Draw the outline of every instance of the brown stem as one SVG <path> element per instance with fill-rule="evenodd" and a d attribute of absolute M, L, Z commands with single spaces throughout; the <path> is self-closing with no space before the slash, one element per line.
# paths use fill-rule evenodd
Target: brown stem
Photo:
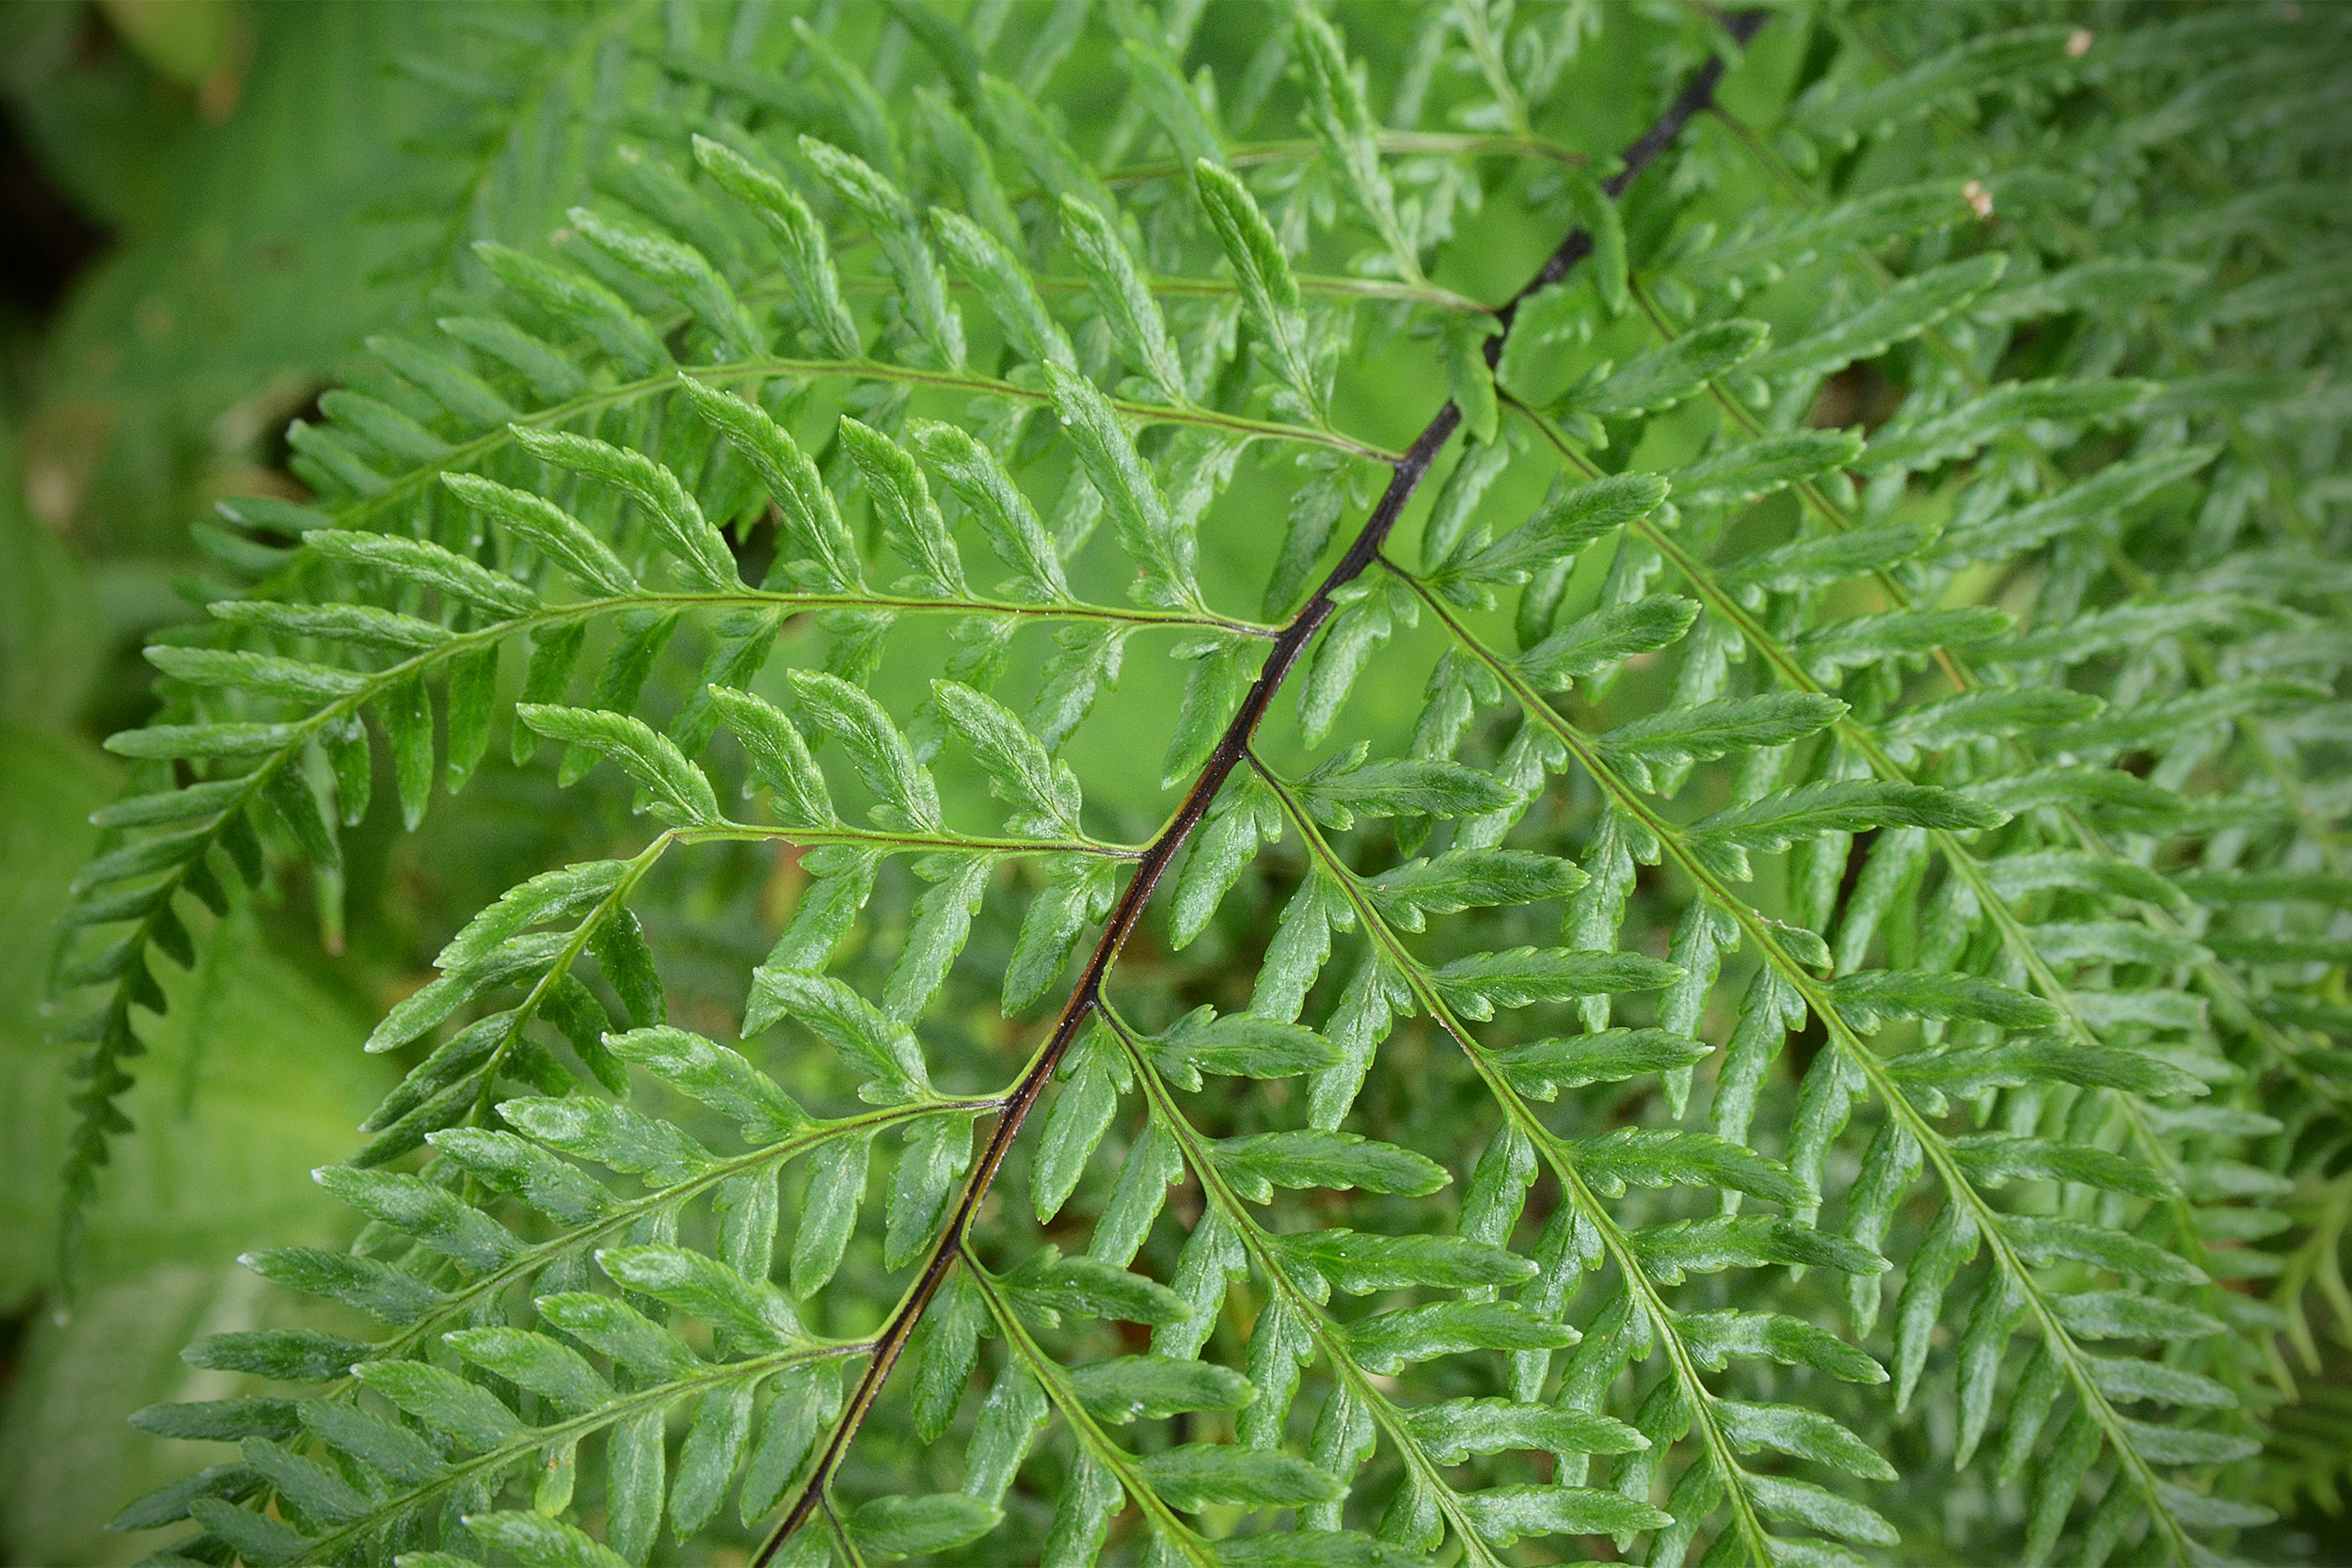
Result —
<path fill-rule="evenodd" d="M 1391 479 L 1349 548 L 1314 593 L 1275 637 L 1266 661 L 1178 811 L 1142 855 L 1041 1053 L 1010 1095 L 914 1285 L 878 1337 L 871 1359 L 791 1506 L 749 1566 L 766 1568 L 785 1543 L 821 1506 L 830 1479 L 962 1247 L 964 1236 L 1021 1127 L 1080 1031 L 1101 1003 L 1103 982 L 1157 885 L 1231 774 L 1246 759 L 1251 738 L 1307 645 L 1336 609 L 1335 594 L 1370 566 L 1436 457 L 1461 421 L 1460 409 L 1449 399 L 1393 466 Z M 1617 198 L 1709 103 L 1725 65 L 1716 56 L 1700 68 L 1663 112 L 1622 154 L 1622 168 L 1602 185 L 1609 197 Z M 1496 311 L 1500 329 L 1485 344 L 1488 362 L 1497 363 L 1519 303 L 1536 291 L 1559 280 L 1592 249 L 1589 233 L 1572 230 L 1530 281 Z M 1743 10 L 1724 18 L 1726 33 L 1742 45 L 1764 24 L 1766 12 Z"/>

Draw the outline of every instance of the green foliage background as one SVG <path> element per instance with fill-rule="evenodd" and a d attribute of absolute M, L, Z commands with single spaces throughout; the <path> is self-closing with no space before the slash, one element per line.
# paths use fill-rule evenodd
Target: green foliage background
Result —
<path fill-rule="evenodd" d="M 183 1365 L 178 1351 L 198 1335 L 300 1323 L 299 1309 L 227 1260 L 250 1246 L 347 1243 L 356 1224 L 306 1174 L 350 1155 L 354 1127 L 397 1075 L 358 1045 L 387 1006 L 429 978 L 432 957 L 470 914 L 529 874 L 636 842 L 628 787 L 607 768 L 559 794 L 549 768 L 490 763 L 469 791 L 404 835 L 382 809 L 347 837 L 338 915 L 303 876 L 278 877 L 207 942 L 193 972 L 165 971 L 173 1005 L 123 1108 L 134 1121 L 90 1213 L 70 1313 L 54 1274 L 68 1081 L 43 1005 L 55 916 L 97 839 L 87 814 L 122 790 L 124 770 L 96 744 L 151 709 L 141 642 L 242 579 L 237 540 L 212 515 L 223 496 L 301 493 L 280 430 L 361 365 L 370 333 L 421 326 L 485 282 L 469 244 L 490 238 L 534 249 L 631 131 L 598 82 L 598 47 L 645 20 L 628 8 L 552 7 L 499 20 L 457 8 L 183 3 L 179 6 L 19 6 L 0 14 L 0 87 L 26 160 L 109 238 L 59 301 L 21 304 L 8 323 L 0 445 L 0 1306 L 14 1325 L 0 1426 L 0 1542 L 19 1563 L 130 1562 L 163 1539 L 107 1536 L 99 1527 L 130 1497 L 218 1459 L 218 1449 L 148 1436 L 124 1421 L 139 1406 L 234 1393 L 236 1380 Z M 748 853 L 659 875 L 645 912 L 678 1021 L 728 1038 L 744 973 L 765 954 L 796 891 L 788 874 Z M 1176 800 L 1156 768 L 1184 672 L 1142 657 L 1067 749 L 1106 837 L 1145 837 Z M 1573 67 L 1576 81 L 1642 87 L 1555 95 L 1543 133 L 1578 149 L 1620 148 L 1647 122 L 1665 86 L 1659 40 L 1692 24 L 1693 8 L 1597 6 Z M 1177 956 L 1147 937 L 1121 962 L 1121 980 L 1165 1013 L 1204 1002 L 1238 1011 L 1282 893 L 1247 882 L 1200 942 Z M 1566 226 L 1560 192 L 1528 182 L 1461 214 L 1436 282 L 1482 301 L 1504 298 Z M 1438 399 L 1430 342 L 1398 334 L 1352 356 L 1332 409 L 1337 427 L 1393 448 L 1410 440 Z M 1414 1095 L 1415 1060 L 1443 1042 L 1401 1031 L 1359 1122 L 1407 1148 L 1451 1148 L 1473 1094 Z M 2270 1497 L 2293 1516 L 2261 1543 L 2280 1558 L 2328 1561 L 2338 1452 L 2323 1421 L 2309 1453 L 2283 1452 Z M 1729 109 L 1769 122 L 1811 69 L 1821 28 L 1776 20 L 1724 87 Z M 1112 121 L 1125 95 L 1110 29 L 1090 25 L 1048 79 L 1069 124 Z M 1203 530 L 1200 576 L 1212 604 L 1255 605 L 1279 541 L 1277 528 Z M 1422 706 L 1417 681 L 1364 684 L 1344 728 L 1383 754 L 1401 746 Z M 1353 51 L 1389 75 L 1414 44 L 1401 11 L 1361 0 L 1335 8 Z M 872 690 L 896 714 L 916 708 L 948 644 L 921 633 L 897 646 Z M 2338 1178 L 2287 1256 L 2326 1289 L 2344 1223 Z M 1009 1037 L 986 985 L 950 996 L 964 1033 L 1014 1066 L 1031 1042 Z M 1667 471 L 1695 457 L 1712 426 L 1693 418 L 1653 421 L 1637 466 Z M 1727 214 L 1774 194 L 1765 167 L 1711 158 L 1706 198 Z M 1245 463 L 1218 515 L 1279 517 L 1290 480 Z M 2325 1370 L 2297 1386 L 2314 1411 L 2352 1403 L 2345 1347 L 2324 1326 Z M 1186 60 L 1238 82 L 1249 53 L 1211 26 Z M 1782 292 L 1745 309 L 1798 340 L 1818 301 Z M 950 816 L 991 809 L 979 771 L 942 763 Z M 1518 467 L 1487 503 L 1497 516 L 1533 510 L 1545 476 Z M 1284 702 L 1264 750 L 1295 772 L 1311 757 Z M 1608 698 L 1612 716 L 1654 706 L 1663 676 L 1634 672 Z M 1429 619 L 1395 641 L 1399 665 L 1422 669 L 1445 643 Z M 849 48 L 871 43 L 882 13 L 827 5 Z M 1673 912 L 1645 882 L 1632 921 L 1662 944 Z M 896 1290 L 876 1267 L 834 1287 L 886 1305 Z M 1897 137 L 1866 154 L 1894 170 L 1927 153 Z M 876 1434 L 894 1463 L 922 1463 L 904 1427 Z M 1796 516 L 1785 497 L 1760 509 L 1759 539 Z M 2314 314 L 2322 331 L 2345 329 L 2340 289 Z M 2084 7 L 2102 35 L 2141 12 Z M 885 952 L 905 898 L 876 914 Z M 1866 378 L 1852 419 L 1883 417 Z M 1970 25 L 1989 32 L 2013 16 L 1990 6 Z"/>

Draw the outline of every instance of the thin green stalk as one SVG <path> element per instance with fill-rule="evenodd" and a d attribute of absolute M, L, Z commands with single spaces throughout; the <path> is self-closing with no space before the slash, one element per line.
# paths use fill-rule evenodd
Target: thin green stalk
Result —
<path fill-rule="evenodd" d="M 1947 1141 L 1901 1088 L 1860 1034 L 1844 1017 L 1826 985 L 1791 956 L 1772 923 L 1757 912 L 1690 844 L 1683 829 L 1663 816 L 1611 767 L 1581 730 L 1569 723 L 1507 661 L 1486 647 L 1441 599 L 1414 578 L 1390 567 L 1447 629 L 1456 645 L 1486 667 L 1530 718 L 1553 733 L 1616 809 L 1644 827 L 1707 900 L 1731 916 L 1746 939 L 1821 1023 L 1894 1121 L 1922 1149 L 1951 1201 L 1962 1204 L 1997 1266 L 2016 1283 L 2043 1343 L 2140 1492 L 2174 1561 L 2193 1563 L 2195 1551 L 2179 1518 L 2162 1498 L 2155 1475 L 2126 1433 L 2121 1416 L 2090 1372 L 2088 1357 L 2058 1317 L 2057 1309 L 1999 1224 L 1999 1213 L 1962 1169 Z"/>
<path fill-rule="evenodd" d="M 358 526 L 415 494 L 444 472 L 461 469 L 511 444 L 515 428 L 554 428 L 581 416 L 639 402 L 675 388 L 678 374 L 716 386 L 784 376 L 837 377 L 852 381 L 891 383 L 991 395 L 1041 406 L 1052 403 L 1046 391 L 988 377 L 872 361 L 773 356 L 719 364 L 677 367 L 672 372 L 611 385 L 557 404 L 522 414 L 506 427 L 453 445 L 438 461 L 411 469 L 388 483 L 387 489 L 350 503 L 335 515 L 343 526 Z M 1392 465 L 1402 454 L 1332 432 L 1212 410 L 1111 399 L 1116 410 L 1139 424 L 1176 424 L 1216 429 L 1244 439 L 1279 439 Z"/>
<path fill-rule="evenodd" d="M 1124 1491 L 1152 1521 L 1158 1538 L 1197 1568 L 1217 1568 L 1217 1560 L 1207 1544 L 1146 1481 L 1132 1458 L 1111 1439 L 1084 1405 L 1058 1363 L 1040 1347 L 993 1278 L 960 1243 L 960 1259 L 1011 1351 L 1041 1388 L 1050 1403 L 1060 1413 L 1086 1452 L 1112 1472 Z"/>
<path fill-rule="evenodd" d="M 1394 1449 L 1432 1495 L 1463 1546 L 1466 1560 L 1495 1568 L 1502 1566 L 1464 1513 L 1459 1494 L 1410 1430 L 1388 1396 L 1356 1360 L 1343 1335 L 1322 1305 L 1297 1283 L 1238 1194 L 1234 1193 L 1203 1138 L 1185 1117 L 1166 1082 L 1128 1024 L 1106 1006 L 1102 1015 L 1143 1085 L 1156 1119 L 1178 1140 L 1185 1163 L 1202 1185 L 1203 1193 L 1234 1227 L 1256 1267 L 1279 1291 L 1310 1333 L 1336 1376 L 1343 1380 Z"/>
<path fill-rule="evenodd" d="M 610 1426 L 628 1415 L 664 1407 L 687 1396 L 761 1378 L 796 1365 L 862 1354 L 871 1347 L 866 1341 L 825 1341 L 799 1349 L 712 1366 L 705 1372 L 626 1393 L 614 1402 L 591 1412 L 531 1429 L 528 1436 L 452 1464 L 433 1478 L 372 1507 L 369 1512 L 310 1541 L 300 1555 L 288 1560 L 287 1568 L 301 1564 L 340 1562 L 419 1505 L 475 1479 L 491 1480 L 545 1449 L 557 1447 Z"/>
<path fill-rule="evenodd" d="M 1469 1029 L 1441 996 L 1421 965 L 1285 784 L 1259 762 L 1258 770 L 1314 858 L 1344 893 L 1363 930 L 1380 946 L 1389 962 L 1406 977 L 1421 1008 L 1455 1042 L 1511 1122 L 1530 1139 L 1560 1183 L 1564 1198 L 1593 1227 L 1650 1323 L 1698 1430 L 1707 1458 L 1721 1479 L 1733 1513 L 1733 1526 L 1754 1568 L 1772 1568 L 1779 1560 L 1740 1477 L 1744 1476 L 1714 1406 L 1714 1399 L 1677 1325 L 1676 1315 L 1642 1265 L 1630 1240 L 1579 1171 L 1571 1156 L 1525 1099 L 1476 1044 Z"/>

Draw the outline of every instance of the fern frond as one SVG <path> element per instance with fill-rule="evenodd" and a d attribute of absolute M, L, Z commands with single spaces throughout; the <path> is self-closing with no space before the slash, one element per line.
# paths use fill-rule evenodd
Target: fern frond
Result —
<path fill-rule="evenodd" d="M 639 107 L 631 147 L 562 199 L 552 245 L 480 245 L 434 343 L 402 338 L 289 439 L 313 504 L 237 503 L 257 580 L 161 647 L 162 718 L 110 742 L 138 771 L 81 884 L 62 985 L 98 990 L 70 1192 L 85 1202 L 119 1123 L 157 955 L 188 962 L 210 908 L 307 862 L 332 926 L 342 833 L 368 814 L 379 735 L 406 826 L 475 774 L 505 713 L 516 765 L 550 741 L 562 787 L 610 768 L 652 826 L 523 882 L 467 923 L 369 1041 L 409 1069 L 323 1185 L 367 1219 L 353 1247 L 257 1253 L 256 1272 L 382 1323 L 377 1341 L 287 1329 L 199 1341 L 194 1362 L 310 1387 L 147 1412 L 151 1431 L 241 1443 L 241 1461 L 132 1506 L 126 1526 L 196 1521 L 196 1560 L 645 1562 L 660 1536 L 722 1538 L 756 1567 L 898 1557 L 1248 1565 L 1513 1560 L 1522 1540 L 1602 1534 L 1655 1568 L 1953 1555 L 2208 1562 L 2329 1471 L 2263 1484 L 2264 1412 L 2322 1364 L 2303 1295 L 2339 1289 L 2342 990 L 2344 639 L 2328 332 L 2296 325 L 2335 286 L 2293 216 L 2227 188 L 2245 168 L 2334 167 L 2252 103 L 2321 103 L 2342 22 L 2176 17 L 2112 31 L 1951 7 L 1825 16 L 1794 88 L 1748 71 L 1765 14 L 1519 14 L 1504 4 L 1242 14 L 1211 48 L 1200 8 L 938 11 L 899 1 L 714 43 L 622 8 L 537 40 L 548 93 L 596 48 Z M 761 851 L 793 893 L 714 996 L 673 1008 L 683 862 Z M 1613 162 L 1555 138 L 1594 28 L 1669 92 Z M 1145 758 L 1087 749 L 1133 648 L 1184 666 Z M 1509 199 L 1567 232 L 1500 305 L 1476 300 L 1482 211 Z M 1356 379 L 1415 365 L 1419 433 L 1372 432 Z M 1073 50 L 1116 65 L 1113 105 L 1057 87 Z M 2278 1418 L 2291 1445 L 2329 1430 L 2319 1403 Z M 1273 101 L 1308 135 L 1250 140 Z M 1231 82 L 1185 72 L 1254 45 Z"/>

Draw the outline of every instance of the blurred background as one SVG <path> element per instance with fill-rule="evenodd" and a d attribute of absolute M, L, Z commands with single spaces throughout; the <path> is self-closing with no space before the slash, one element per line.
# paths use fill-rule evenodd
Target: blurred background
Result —
<path fill-rule="evenodd" d="M 208 520 L 217 497 L 301 493 L 284 471 L 283 432 L 376 330 L 421 314 L 453 249 L 480 232 L 466 204 L 440 200 L 469 156 L 485 182 L 512 168 L 483 90 L 439 62 L 484 53 L 435 9 L 367 5 L 240 5 L 222 0 L 17 0 L 0 7 L 0 1552 L 16 1564 L 132 1561 L 153 1545 L 100 1528 L 125 1500 L 219 1455 L 137 1433 L 123 1418 L 144 1402 L 208 1394 L 176 1352 L 195 1334 L 250 1323 L 260 1285 L 230 1259 L 261 1240 L 320 1240 L 338 1220 L 305 1173 L 348 1150 L 356 1120 L 391 1081 L 389 1068 L 357 1052 L 367 1020 L 433 950 L 399 911 L 440 905 L 401 880 L 435 859 L 427 843 L 355 865 L 351 927 L 341 955 L 326 952 L 308 921 L 285 914 L 295 940 L 252 929 L 209 944 L 197 973 L 181 975 L 130 1112 L 138 1125 L 104 1186 L 70 1315 L 50 1286 L 68 1085 L 40 1003 L 55 911 L 94 836 L 85 816 L 117 788 L 102 737 L 141 720 L 149 704 L 144 634 L 192 613 L 235 573 Z M 492 793 L 469 805 L 469 832 L 533 820 Z"/>

